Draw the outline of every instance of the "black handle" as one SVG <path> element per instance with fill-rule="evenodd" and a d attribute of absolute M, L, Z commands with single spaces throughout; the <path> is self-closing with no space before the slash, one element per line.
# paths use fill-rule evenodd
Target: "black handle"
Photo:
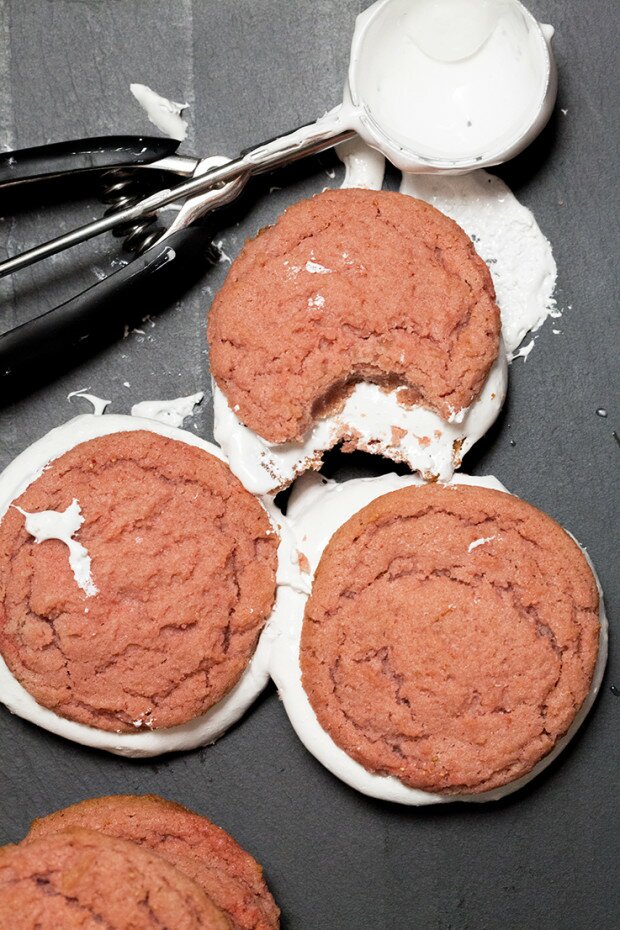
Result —
<path fill-rule="evenodd" d="M 171 274 L 179 274 L 179 265 L 194 255 L 200 245 L 205 246 L 205 228 L 194 226 L 176 232 L 159 244 L 155 244 L 129 264 L 66 302 L 0 336 L 0 383 L 8 383 L 14 378 L 22 375 L 45 356 L 54 363 L 60 363 L 70 349 L 86 338 L 106 321 L 118 321 L 119 307 L 135 296 L 144 300 L 146 288 L 150 285 L 159 288 Z"/>
<path fill-rule="evenodd" d="M 152 163 L 175 153 L 180 143 L 176 140 L 154 137 L 117 136 L 104 136 L 56 143 L 0 154 L 0 188 L 46 179 L 77 172 L 120 167 L 128 165 L 142 165 Z"/>

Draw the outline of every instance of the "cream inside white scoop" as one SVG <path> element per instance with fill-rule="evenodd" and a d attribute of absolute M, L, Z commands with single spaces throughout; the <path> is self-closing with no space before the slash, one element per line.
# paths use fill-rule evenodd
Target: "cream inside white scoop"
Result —
<path fill-rule="evenodd" d="M 522 138 L 529 142 L 529 132 L 538 119 L 549 95 L 553 98 L 551 58 L 544 32 L 518 0 L 382 0 L 359 17 L 353 41 L 349 85 L 352 102 L 359 112 L 361 136 L 383 150 L 399 167 L 414 170 L 409 162 L 418 158 L 423 162 L 452 164 L 469 163 L 469 167 L 506 159 Z"/>

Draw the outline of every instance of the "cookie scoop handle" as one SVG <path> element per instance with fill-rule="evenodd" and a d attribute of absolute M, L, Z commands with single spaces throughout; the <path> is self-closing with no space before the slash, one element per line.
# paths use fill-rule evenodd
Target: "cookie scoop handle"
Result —
<path fill-rule="evenodd" d="M 179 265 L 193 258 L 201 248 L 207 252 L 209 240 L 201 226 L 192 226 L 173 233 L 151 247 L 124 267 L 62 304 L 19 326 L 0 336 L 0 385 L 7 385 L 43 367 L 51 371 L 55 368 L 60 369 L 71 361 L 73 352 L 86 340 L 107 325 L 120 324 L 144 301 L 146 288 L 160 289 L 164 283 L 179 278 Z"/>
<path fill-rule="evenodd" d="M 320 152 L 352 137 L 355 133 L 342 118 L 342 107 L 337 107 L 316 121 L 268 142 L 253 147 L 222 166 L 215 167 L 187 181 L 149 196 L 126 208 L 117 211 L 0 263 L 0 277 L 11 273 L 117 227 L 138 220 L 147 215 L 156 213 L 162 207 L 204 194 L 212 189 L 223 187 L 240 177 L 271 171 L 299 158 Z M 215 197 L 209 204 L 208 210 L 218 205 Z"/>
<path fill-rule="evenodd" d="M 180 144 L 175 140 L 153 137 L 121 136 L 106 136 L 59 142 L 0 154 L 0 189 L 84 172 L 131 166 L 147 165 L 173 155 Z"/>
<path fill-rule="evenodd" d="M 302 157 L 318 153 L 345 141 L 355 135 L 355 129 L 349 128 L 346 116 L 343 120 L 343 107 L 339 105 L 312 123 L 305 124 L 293 131 L 266 141 L 243 151 L 237 161 L 243 161 L 245 171 L 256 174 L 272 171 Z"/>

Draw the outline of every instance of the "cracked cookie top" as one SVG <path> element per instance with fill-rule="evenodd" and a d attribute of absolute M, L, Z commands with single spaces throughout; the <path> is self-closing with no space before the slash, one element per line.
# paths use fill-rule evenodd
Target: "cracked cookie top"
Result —
<path fill-rule="evenodd" d="M 177 930 L 230 930 L 229 923 L 200 887 L 161 857 L 135 844 L 87 830 L 75 829 L 0 849 L 0 926 L 17 930 L 73 930 L 157 930 L 173 927 Z"/>
<path fill-rule="evenodd" d="M 478 793 L 506 784 L 528 773 L 568 730 L 589 691 L 597 658 L 599 630 L 599 596 L 594 576 L 580 548 L 558 524 L 532 506 L 506 493 L 479 487 L 430 485 L 394 491 L 376 499 L 343 525 L 329 541 L 319 564 L 305 611 L 300 650 L 303 686 L 321 726 L 343 750 L 368 770 L 400 779 L 406 786 L 446 794 Z"/>
<path fill-rule="evenodd" d="M 350 189 L 328 191 L 288 208 L 275 225 L 264 230 L 241 250 L 210 310 L 208 328 L 212 374 L 240 420 L 267 441 L 278 443 L 301 439 L 314 420 L 343 406 L 347 391 L 358 381 L 376 382 L 390 388 L 401 387 L 404 405 L 421 404 L 447 420 L 451 414 L 469 406 L 479 393 L 499 350 L 500 320 L 490 273 L 461 227 L 430 205 L 399 193 Z"/>
<path fill-rule="evenodd" d="M 84 827 L 137 843 L 154 851 L 196 882 L 230 921 L 232 930 L 276 930 L 279 926 L 279 911 L 264 881 L 260 865 L 225 832 L 207 819 L 177 804 L 156 796 L 137 796 L 119 795 L 87 800 L 35 821 L 27 838 L 31 839 L 77 827 Z"/>
<path fill-rule="evenodd" d="M 264 509 L 241 485 L 223 462 L 201 449 L 145 430 L 109 434 L 80 444 L 53 461 L 14 503 L 26 512 L 63 511 L 76 499 L 84 521 L 73 537 L 88 553 L 95 592 L 89 596 L 76 582 L 65 543 L 55 538 L 39 543 L 26 531 L 24 515 L 13 505 L 0 523 L 0 652 L 12 673 L 40 704 L 69 719 L 112 732 L 136 732 L 140 727 L 167 728 L 199 717 L 226 695 L 244 673 L 274 600 L 277 539 Z"/>

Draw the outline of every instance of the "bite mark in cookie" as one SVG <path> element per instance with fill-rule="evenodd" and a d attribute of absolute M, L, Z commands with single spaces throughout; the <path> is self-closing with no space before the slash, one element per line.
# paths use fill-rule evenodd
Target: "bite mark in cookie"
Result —
<path fill-rule="evenodd" d="M 301 439 L 315 419 L 339 397 L 341 405 L 352 385 L 363 380 L 408 388 L 408 396 L 447 419 L 454 412 L 469 407 L 478 394 L 499 352 L 500 320 L 490 274 L 465 233 L 455 223 L 426 203 L 395 193 L 351 189 L 325 192 L 289 208 L 274 226 L 268 228 L 242 250 L 212 306 L 209 318 L 211 365 L 216 382 L 243 423 L 269 442 L 282 443 Z"/>

